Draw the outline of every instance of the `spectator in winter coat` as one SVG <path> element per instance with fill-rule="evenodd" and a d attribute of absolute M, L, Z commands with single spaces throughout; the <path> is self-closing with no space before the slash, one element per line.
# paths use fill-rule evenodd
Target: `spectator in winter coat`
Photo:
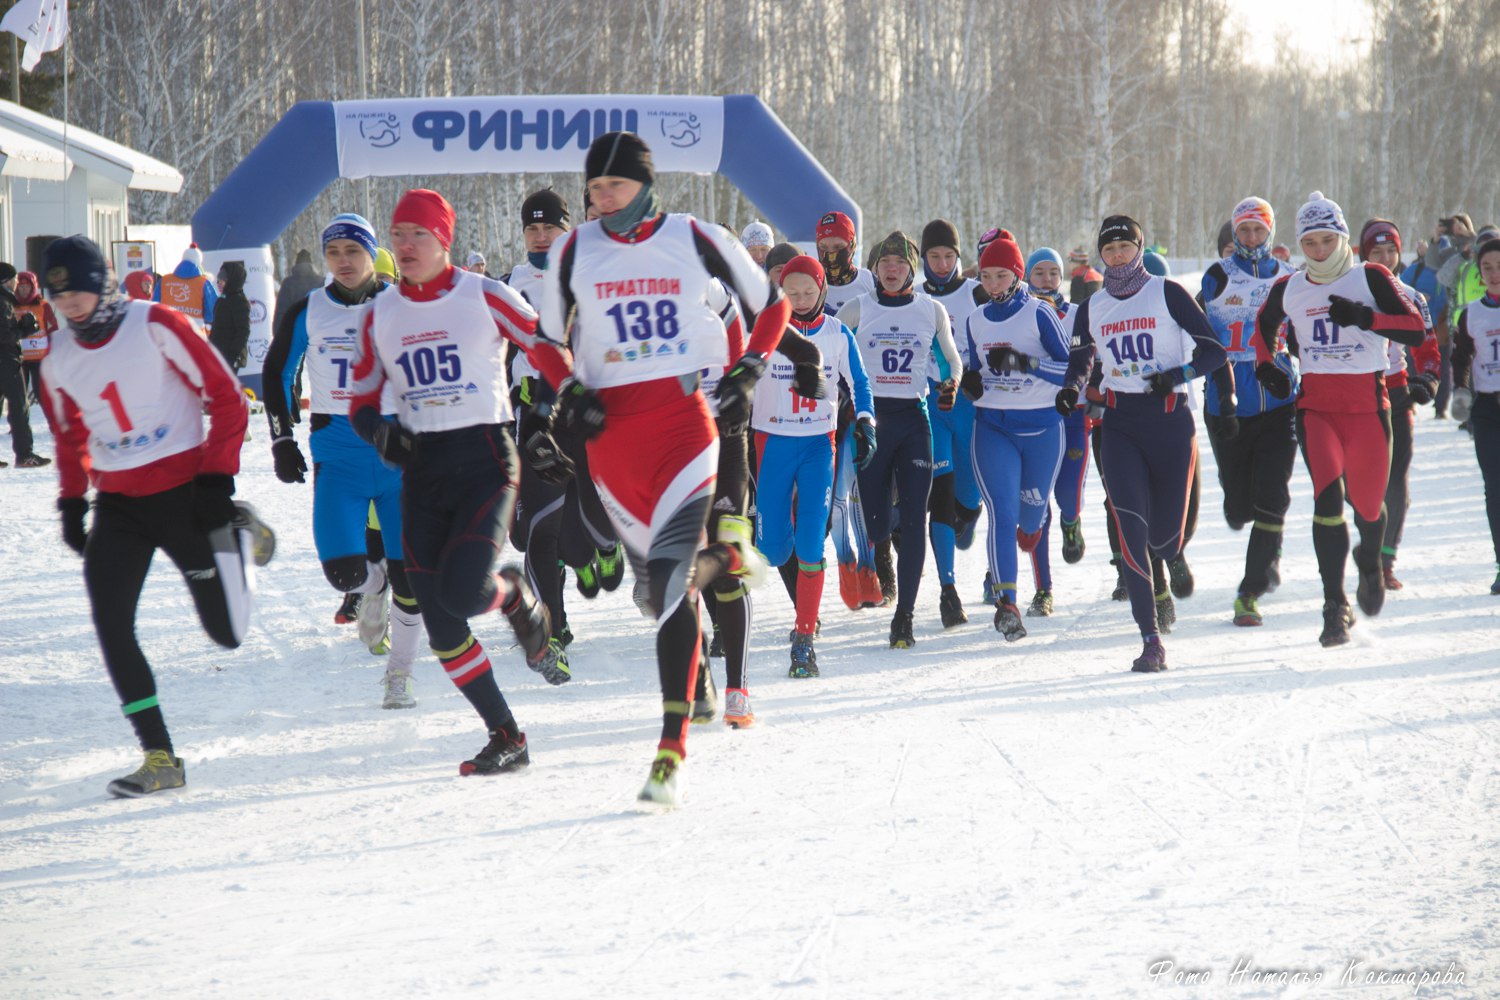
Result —
<path fill-rule="evenodd" d="M 156 280 L 154 274 L 148 270 L 132 271 L 122 282 L 123 289 L 129 298 L 133 300 L 152 300 L 156 294 Z"/>
<path fill-rule="evenodd" d="M 36 274 L 22 270 L 18 275 L 15 290 L 18 318 L 21 329 L 22 366 L 29 399 L 35 405 L 40 398 L 40 362 L 48 352 L 51 333 L 57 329 L 57 322 L 49 304 L 43 300 Z"/>
<path fill-rule="evenodd" d="M 323 274 L 314 267 L 310 252 L 304 249 L 298 251 L 293 268 L 279 287 L 274 315 L 274 326 L 278 328 L 285 313 L 294 306 L 304 301 L 311 292 L 323 286 L 324 280 Z"/>
<path fill-rule="evenodd" d="M 1069 298 L 1072 303 L 1077 304 L 1083 302 L 1103 286 L 1103 276 L 1090 266 L 1088 253 L 1080 246 L 1071 251 L 1068 258 L 1071 266 L 1070 277 Z"/>
<path fill-rule="evenodd" d="M 244 292 L 247 272 L 243 261 L 234 260 L 223 263 L 218 274 L 219 298 L 216 307 L 215 320 L 209 340 L 219 351 L 231 369 L 237 373 L 246 363 L 246 353 L 250 332 L 250 304 Z"/>
<path fill-rule="evenodd" d="M 156 289 L 154 299 L 184 314 L 201 334 L 213 323 L 217 291 L 202 271 L 203 255 L 194 242 L 184 253 L 181 261 L 171 273 L 163 276 Z"/>
<path fill-rule="evenodd" d="M 28 397 L 23 378 L 21 337 L 35 327 L 35 319 L 20 312 L 14 291 L 19 273 L 10 263 L 0 263 L 0 396 L 6 402 L 17 468 L 45 467 L 51 461 L 32 453 L 33 436 L 29 423 Z"/>

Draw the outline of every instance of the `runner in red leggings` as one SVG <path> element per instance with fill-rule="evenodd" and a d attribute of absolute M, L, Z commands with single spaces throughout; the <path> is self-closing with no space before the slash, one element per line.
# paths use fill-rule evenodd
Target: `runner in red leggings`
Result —
<path fill-rule="evenodd" d="M 1367 616 L 1380 613 L 1385 593 L 1380 554 L 1386 522 L 1384 503 L 1391 457 L 1389 403 L 1384 378 L 1390 339 L 1415 348 L 1423 342 L 1424 324 L 1419 312 L 1383 266 L 1359 263 L 1350 245 L 1348 225 L 1339 206 L 1316 191 L 1297 213 L 1297 237 L 1307 260 L 1307 269 L 1276 281 L 1257 315 L 1257 379 L 1274 395 L 1284 399 L 1291 391 L 1290 375 L 1272 363 L 1283 321 L 1289 350 L 1300 360 L 1302 376 L 1295 429 L 1315 490 L 1313 541 L 1325 593 L 1323 646 L 1346 644 L 1354 619 L 1343 586 L 1349 541 L 1343 508 L 1346 499 L 1353 506 L 1361 540 L 1353 552 L 1359 578 L 1356 601 Z"/>

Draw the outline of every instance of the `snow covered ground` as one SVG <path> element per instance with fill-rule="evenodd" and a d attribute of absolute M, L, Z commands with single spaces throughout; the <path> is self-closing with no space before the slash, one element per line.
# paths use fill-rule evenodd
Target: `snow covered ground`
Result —
<path fill-rule="evenodd" d="M 1 470 L 0 777 L 0 997 L 661 997 L 668 988 L 690 997 L 1410 997 L 1412 985 L 1367 985 L 1366 976 L 1428 970 L 1451 979 L 1419 996 L 1493 998 L 1500 933 L 1500 676 L 1491 548 L 1471 443 L 1427 409 L 1418 425 L 1412 511 L 1398 569 L 1407 586 L 1341 650 L 1322 650 L 1307 476 L 1297 467 L 1281 589 L 1263 602 L 1267 626 L 1245 631 L 1228 623 L 1246 537 L 1226 529 L 1207 441 L 1202 524 L 1190 551 L 1198 583 L 1167 643 L 1172 670 L 1157 677 L 1126 672 L 1140 645 L 1125 604 L 1114 604 L 1097 477 L 1087 487 L 1085 562 L 1055 567 L 1058 613 L 1012 647 L 1000 641 L 978 601 L 983 545 L 960 554 L 960 579 L 973 621 L 946 634 L 938 627 L 936 575 L 926 575 L 913 651 L 887 650 L 888 611 L 846 612 L 829 580 L 817 681 L 785 677 L 790 607 L 778 584 L 757 594 L 752 687 L 759 723 L 749 731 L 696 727 L 690 742 L 688 805 L 671 814 L 635 810 L 659 726 L 652 634 L 623 589 L 589 604 L 570 592 L 575 682 L 551 689 L 521 664 L 498 617 L 476 623 L 533 748 L 533 767 L 515 776 L 460 779 L 456 765 L 484 743 L 476 718 L 431 660 L 420 667 L 415 711 L 379 710 L 380 661 L 330 621 L 337 604 L 310 549 L 310 487 L 276 483 L 259 420 L 239 487 L 281 534 L 278 560 L 263 573 L 254 634 L 237 653 L 216 649 L 194 624 L 187 593 L 164 558 L 148 581 L 139 628 L 190 783 L 185 791 L 132 802 L 107 799 L 103 785 L 140 761 L 98 657 L 76 560 L 57 537 L 53 471 Z M 1253 978 L 1250 971 L 1322 973 L 1316 986 Z M 1197 971 L 1211 978 L 1177 985 L 1172 975 Z"/>

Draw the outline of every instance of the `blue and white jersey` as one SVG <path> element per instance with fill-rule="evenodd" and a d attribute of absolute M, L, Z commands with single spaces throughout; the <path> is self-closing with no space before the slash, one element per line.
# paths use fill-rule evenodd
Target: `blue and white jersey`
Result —
<path fill-rule="evenodd" d="M 967 368 L 980 373 L 985 392 L 975 403 L 977 408 L 1016 410 L 1024 409 L 1053 410 L 1057 392 L 1063 383 L 1069 361 L 1069 341 L 1052 305 L 1019 290 L 1003 303 L 992 302 L 970 314 L 965 325 Z M 987 358 L 990 350 L 1008 347 L 1037 361 L 1036 369 L 1024 372 L 1003 373 L 989 366 Z"/>
<path fill-rule="evenodd" d="M 845 304 L 837 318 L 853 331 L 875 397 L 924 399 L 928 391 L 928 373 L 934 348 L 940 351 L 950 371 L 958 371 L 962 363 L 956 348 L 947 311 L 924 293 L 916 292 L 905 301 L 885 303 L 878 294 L 867 295 Z"/>
<path fill-rule="evenodd" d="M 1274 260 L 1257 269 L 1269 272 L 1262 275 L 1246 269 L 1258 267 L 1232 255 L 1209 269 L 1203 277 L 1201 297 L 1206 315 L 1220 343 L 1224 347 L 1235 384 L 1236 414 L 1241 417 L 1251 417 L 1295 402 L 1295 392 L 1283 400 L 1268 394 L 1255 377 L 1256 359 L 1254 340 L 1257 334 L 1256 318 L 1272 287 L 1279 278 L 1293 272 L 1288 265 Z M 1218 416 L 1221 411 L 1218 386 L 1211 378 L 1205 386 L 1205 406 L 1208 413 Z M 1289 355 L 1281 351 L 1274 362 L 1290 375 L 1295 386 L 1298 376 L 1296 365 Z"/>
<path fill-rule="evenodd" d="M 964 279 L 951 290 L 939 295 L 926 292 L 933 300 L 943 307 L 948 314 L 955 341 L 962 353 L 961 335 L 968 317 L 981 307 L 974 296 L 982 287 L 976 279 Z M 935 341 L 929 366 L 929 379 L 936 383 L 947 377 L 956 377 L 958 373 L 944 370 L 946 366 Z"/>
<path fill-rule="evenodd" d="M 347 417 L 352 391 L 351 385 L 359 328 L 374 299 L 355 305 L 348 305 L 336 300 L 326 286 L 309 294 L 306 309 L 298 320 L 295 330 L 290 363 L 282 373 L 288 396 L 297 361 L 305 351 L 305 369 L 311 412 Z M 381 396 L 381 412 L 386 415 L 395 414 L 396 408 L 391 388 L 387 384 Z"/>
<path fill-rule="evenodd" d="M 767 360 L 767 369 L 755 388 L 752 429 L 772 434 L 800 437 L 831 433 L 837 426 L 838 398 L 836 392 L 821 400 L 806 399 L 791 389 L 796 367 L 791 360 L 774 352 Z M 831 387 L 840 376 L 849 385 L 858 417 L 873 417 L 873 401 L 869 380 L 852 333 L 837 318 L 824 314 L 817 326 L 798 330 L 820 349 L 824 376 Z"/>

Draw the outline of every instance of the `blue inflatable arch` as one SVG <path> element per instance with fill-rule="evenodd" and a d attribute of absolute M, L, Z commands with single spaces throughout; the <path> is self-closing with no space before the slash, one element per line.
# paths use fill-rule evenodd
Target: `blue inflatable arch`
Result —
<path fill-rule="evenodd" d="M 692 97 L 606 95 L 557 97 L 411 98 L 349 102 L 304 101 L 294 105 L 196 211 L 192 220 L 193 238 L 206 252 L 271 244 L 334 179 L 422 174 L 549 172 L 581 171 L 584 152 L 595 134 L 621 128 L 641 134 L 652 147 L 658 170 L 722 174 L 742 192 L 777 229 L 796 242 L 812 242 L 818 217 L 829 210 L 846 211 L 859 227 L 860 209 L 770 109 L 756 96 Z"/>
<path fill-rule="evenodd" d="M 260 391 L 259 371 L 271 338 L 275 288 L 270 245 L 333 180 L 344 178 L 481 173 L 561 173 L 581 171 L 585 151 L 595 135 L 621 129 L 639 133 L 651 147 L 658 172 L 718 173 L 737 186 L 772 224 L 794 242 L 813 243 L 818 217 L 832 209 L 848 213 L 859 232 L 860 209 L 760 98 L 749 95 L 706 97 L 647 95 L 586 96 L 408 98 L 343 102 L 308 101 L 295 104 L 194 213 L 192 236 L 204 253 L 204 269 L 213 274 L 224 260 L 244 260 L 247 270 L 246 292 L 253 305 L 248 363 L 239 376 L 253 395 Z"/>

